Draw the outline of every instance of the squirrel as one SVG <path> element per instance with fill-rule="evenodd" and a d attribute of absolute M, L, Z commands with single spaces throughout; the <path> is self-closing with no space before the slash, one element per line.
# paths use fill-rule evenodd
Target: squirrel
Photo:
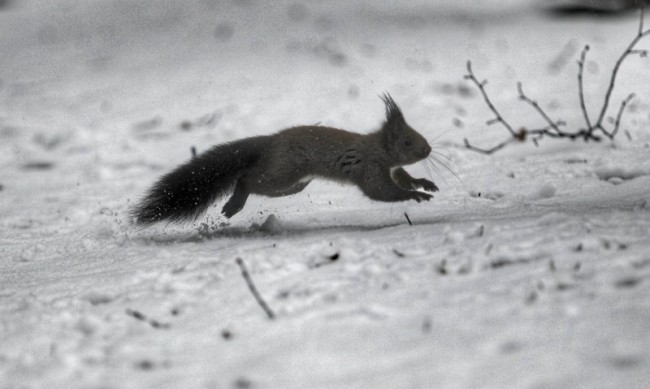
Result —
<path fill-rule="evenodd" d="M 140 202 L 130 210 L 136 225 L 147 226 L 159 222 L 186 222 L 195 220 L 204 213 L 213 202 L 232 193 L 220 212 L 229 219 L 243 208 L 250 193 L 272 197 L 286 196 L 300 192 L 316 177 L 354 184 L 370 199 L 387 202 L 431 200 L 432 195 L 418 190 L 435 192 L 439 189 L 433 182 L 423 178 L 413 178 L 402 167 L 422 160 L 428 157 L 432 149 L 425 138 L 408 125 L 400 109 L 391 96 L 386 93 L 381 97 L 385 104 L 386 118 L 379 129 L 368 134 L 353 133 L 340 129 L 316 125 L 292 127 L 271 135 L 251 137 L 217 145 L 191 159 L 160 178 L 148 191 Z"/>

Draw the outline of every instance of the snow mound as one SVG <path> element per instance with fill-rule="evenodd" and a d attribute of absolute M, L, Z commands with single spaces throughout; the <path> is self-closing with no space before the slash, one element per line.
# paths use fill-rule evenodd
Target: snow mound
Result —
<path fill-rule="evenodd" d="M 650 175 L 650 163 L 646 163 L 640 166 L 603 166 L 595 168 L 594 172 L 599 179 L 610 182 L 614 184 L 618 184 L 626 180 L 631 180 L 642 176 L 646 176 Z"/>
<path fill-rule="evenodd" d="M 551 183 L 545 183 L 536 190 L 531 196 L 532 199 L 546 199 L 554 197 L 556 195 L 557 189 L 555 185 Z"/>

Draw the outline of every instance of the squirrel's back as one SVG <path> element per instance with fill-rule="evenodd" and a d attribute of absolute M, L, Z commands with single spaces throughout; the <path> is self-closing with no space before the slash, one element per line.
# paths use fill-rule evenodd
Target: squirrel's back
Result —
<path fill-rule="evenodd" d="M 368 136 L 331 127 L 317 126 L 300 126 L 290 128 L 282 131 L 273 136 L 269 141 L 269 146 L 262 155 L 259 166 L 265 170 L 274 172 L 276 176 L 278 172 L 302 170 L 307 175 L 338 179 L 337 166 L 345 156 L 354 150 L 361 149 Z"/>

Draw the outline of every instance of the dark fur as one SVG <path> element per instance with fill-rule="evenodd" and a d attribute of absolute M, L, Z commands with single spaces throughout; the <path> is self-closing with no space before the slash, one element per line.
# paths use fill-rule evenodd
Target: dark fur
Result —
<path fill-rule="evenodd" d="M 192 159 L 163 176 L 150 188 L 141 202 L 130 211 L 136 219 L 138 225 L 148 225 L 165 220 L 182 222 L 194 220 L 205 212 L 212 203 L 225 195 L 231 190 L 242 171 L 249 168 L 258 161 L 265 144 L 265 137 L 257 137 L 239 140 L 235 142 L 218 145 Z"/>
<path fill-rule="evenodd" d="M 248 138 L 216 146 L 194 158 L 159 179 L 147 193 L 144 199 L 130 211 L 138 225 L 148 225 L 162 221 L 181 222 L 194 220 L 205 212 L 214 201 L 225 196 L 232 191 L 232 195 L 222 209 L 222 213 L 229 218 L 241 210 L 250 193 L 274 197 L 294 194 L 304 189 L 314 176 L 348 182 L 356 185 L 371 199 L 382 201 L 430 200 L 432 195 L 414 190 L 420 188 L 430 191 L 439 190 L 434 183 L 425 179 L 414 179 L 401 166 L 412 164 L 429 156 L 431 148 L 423 137 L 407 124 L 401 111 L 390 95 L 385 94 L 382 98 L 386 106 L 386 120 L 378 131 L 365 135 L 328 127 L 316 126 L 304 126 L 287 129 L 273 135 Z"/>

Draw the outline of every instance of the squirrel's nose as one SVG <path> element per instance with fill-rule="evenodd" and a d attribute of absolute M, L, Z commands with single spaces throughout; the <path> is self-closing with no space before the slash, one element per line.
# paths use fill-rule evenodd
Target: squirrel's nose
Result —
<path fill-rule="evenodd" d="M 422 151 L 422 152 L 425 157 L 429 155 L 432 150 L 431 146 L 427 144 L 428 145 L 423 146 Z"/>

